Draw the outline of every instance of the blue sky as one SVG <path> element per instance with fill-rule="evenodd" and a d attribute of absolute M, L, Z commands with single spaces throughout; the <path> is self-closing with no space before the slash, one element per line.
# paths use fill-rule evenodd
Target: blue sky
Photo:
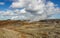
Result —
<path fill-rule="evenodd" d="M 0 2 L 4 2 L 5 4 L 4 5 L 0 5 L 0 10 L 4 10 L 9 8 L 8 7 L 12 4 L 12 1 L 0 0 Z"/>
<path fill-rule="evenodd" d="M 52 2 L 58 5 L 59 8 L 60 6 L 60 0 L 51 0 Z"/>
<path fill-rule="evenodd" d="M 14 8 L 10 8 L 10 7 L 12 5 L 13 2 L 17 2 L 13 0 L 0 0 L 0 11 L 5 11 L 5 10 L 19 9 L 20 10 L 20 8 L 24 8 L 25 7 L 15 8 L 15 7 Z M 57 5 L 57 8 L 60 9 L 60 0 L 47 0 L 47 1 L 50 1 L 56 5 Z M 59 16 L 60 14 L 57 14 L 55 13 L 49 18 L 54 17 L 54 16 L 60 18 L 60 16 Z M 4 19 L 7 19 L 7 18 L 10 19 L 11 17 L 6 17 L 6 18 L 5 17 L 1 16 L 2 13 L 0 15 L 0 19 L 3 19 L 4 20 Z M 32 13 L 31 15 L 33 15 L 33 17 L 35 16 L 33 14 L 35 13 Z M 25 12 L 24 9 L 22 11 L 24 11 Z M 27 14 L 25 15 L 27 17 Z M 19 5 L 17 5 L 18 7 Z M 4 12 L 5 14 L 6 12 Z M 12 12 L 13 14 L 14 12 Z M 24 15 L 23 13 L 22 15 Z M 4 3 L 2 4 L 2 3 Z M 18 4 L 18 3 L 17 3 Z M 26 7 L 26 6 L 25 6 Z M 33 11 L 34 12 L 34 11 Z M 10 13 L 9 13 L 10 14 Z M 30 13 L 29 13 L 30 14 Z M 21 15 L 21 14 L 20 14 Z M 38 15 L 39 15 L 39 14 Z"/>
<path fill-rule="evenodd" d="M 4 5 L 0 5 L 0 10 L 10 9 L 9 8 L 9 7 L 12 3 L 14 1 L 6 0 L 0 0 L 0 2 L 4 2 L 5 4 Z M 48 0 L 50 1 L 54 2 L 53 3 L 58 5 L 59 8 L 60 6 L 60 0 Z"/>

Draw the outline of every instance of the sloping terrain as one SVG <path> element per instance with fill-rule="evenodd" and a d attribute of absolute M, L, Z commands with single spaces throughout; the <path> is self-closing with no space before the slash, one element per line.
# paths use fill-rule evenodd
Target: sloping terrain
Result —
<path fill-rule="evenodd" d="M 0 21 L 0 38 L 60 38 L 60 20 L 43 20 L 36 22 L 32 22 L 30 23 L 26 21 L 14 20 L 6 20 L 4 21 Z"/>

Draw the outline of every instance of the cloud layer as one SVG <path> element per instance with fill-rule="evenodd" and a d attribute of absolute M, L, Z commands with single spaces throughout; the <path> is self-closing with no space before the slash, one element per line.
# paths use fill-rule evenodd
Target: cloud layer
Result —
<path fill-rule="evenodd" d="M 22 19 L 26 20 L 37 21 L 41 20 L 48 19 L 48 16 L 52 15 L 50 14 L 60 13 L 60 8 L 56 7 L 57 5 L 50 1 L 47 2 L 46 0 L 18 0 L 17 2 L 13 2 L 11 6 L 9 8 L 15 9 L 13 10 L 12 10 L 8 11 L 10 10 L 4 11 L 6 12 L 2 14 L 5 15 L 12 15 L 11 19 Z M 15 14 L 16 16 L 17 17 L 14 16 Z M 21 10 L 21 8 L 22 8 L 22 9 Z M 1 12 L 0 11 L 0 13 L 1 13 Z"/>

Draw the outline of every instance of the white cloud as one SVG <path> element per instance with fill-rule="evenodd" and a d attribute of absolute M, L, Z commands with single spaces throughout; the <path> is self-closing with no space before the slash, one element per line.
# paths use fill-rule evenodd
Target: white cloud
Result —
<path fill-rule="evenodd" d="M 9 11 L 7 11 L 3 14 L 6 15 L 13 15 L 13 12 Z"/>
<path fill-rule="evenodd" d="M 17 2 L 14 2 L 11 7 L 14 8 L 19 8 L 23 6 L 20 5 L 23 5 Z"/>
<path fill-rule="evenodd" d="M 11 20 L 28 20 L 29 18 L 23 15 L 19 16 L 15 16 L 11 17 Z"/>
<path fill-rule="evenodd" d="M 46 0 L 18 0 L 17 2 L 13 2 L 11 6 L 9 7 L 12 8 L 17 8 L 14 10 L 12 10 L 14 16 L 16 14 L 21 16 L 15 16 L 17 17 L 13 16 L 12 19 L 17 19 L 21 18 L 24 19 L 22 18 L 30 19 L 32 21 L 38 21 L 43 19 L 47 19 L 49 15 L 57 13 L 60 13 L 60 8 L 56 7 L 55 8 L 56 4 L 54 4 L 54 3 L 50 1 L 46 2 Z M 5 16 L 7 14 L 8 15 L 12 14 L 10 13 L 12 12 L 6 12 Z M 18 8 L 24 8 L 22 9 L 16 9 Z M 22 13 L 22 17 L 21 15 Z"/>
<path fill-rule="evenodd" d="M 5 10 L 7 11 L 0 11 L 0 15 L 14 15 L 13 11 L 9 10 Z"/>
<path fill-rule="evenodd" d="M 40 1 L 42 0 L 20 0 L 17 2 L 13 2 L 11 6 L 9 7 L 16 8 L 21 8 L 25 7 L 25 10 L 33 11 L 34 13 L 36 10 L 37 13 L 35 14 L 40 14 L 44 12 L 45 7 L 45 3 L 43 1 L 45 0 Z M 25 11 L 25 12 L 26 12 L 27 11 Z"/>
<path fill-rule="evenodd" d="M 27 20 L 31 18 L 33 16 L 29 13 L 25 13 L 24 9 L 21 10 L 17 9 L 16 10 L 12 10 L 0 11 L 0 16 L 4 16 L 2 17 L 5 18 L 13 20 L 20 20 L 18 19 L 23 20 Z M 24 11 L 24 12 L 23 13 L 23 11 Z"/>
<path fill-rule="evenodd" d="M 25 8 L 21 10 L 20 9 L 20 13 L 26 13 Z"/>
<path fill-rule="evenodd" d="M 16 8 L 22 8 L 26 6 L 28 0 L 18 0 L 18 2 L 13 2 L 11 6 L 9 7 Z"/>
<path fill-rule="evenodd" d="M 60 12 L 60 8 L 56 7 L 56 3 L 55 5 L 54 3 L 49 1 L 46 6 L 46 11 L 48 15 L 58 13 Z"/>
<path fill-rule="evenodd" d="M 0 2 L 0 5 L 4 5 L 5 3 L 4 2 Z"/>
<path fill-rule="evenodd" d="M 12 12 L 15 12 L 17 14 L 21 14 L 24 13 L 22 14 L 27 13 L 25 10 L 25 8 L 21 9 L 16 9 Z"/>
<path fill-rule="evenodd" d="M 13 20 L 19 17 L 17 16 L 15 16 L 10 19 Z"/>

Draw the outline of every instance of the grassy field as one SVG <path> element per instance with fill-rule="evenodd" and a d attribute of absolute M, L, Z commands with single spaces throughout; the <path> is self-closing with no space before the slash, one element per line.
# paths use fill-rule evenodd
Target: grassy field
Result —
<path fill-rule="evenodd" d="M 56 20 L 53 21 L 51 20 L 49 21 L 50 20 L 46 21 L 41 22 L 43 21 L 36 22 L 32 22 L 30 23 L 26 21 L 21 21 L 17 20 L 19 21 L 13 20 L 14 21 L 10 20 L 6 20 L 4 21 L 0 21 L 0 38 L 60 38 L 60 25 L 59 21 L 54 21 Z"/>

